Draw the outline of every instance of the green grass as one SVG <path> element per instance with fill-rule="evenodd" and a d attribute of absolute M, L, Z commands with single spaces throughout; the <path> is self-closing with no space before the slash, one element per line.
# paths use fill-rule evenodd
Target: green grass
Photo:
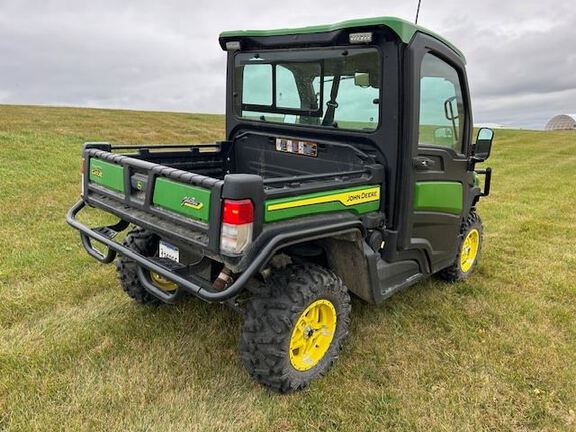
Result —
<path fill-rule="evenodd" d="M 80 145 L 86 140 L 131 143 L 205 142 L 224 137 L 222 116 L 77 109 L 0 106 L 0 430 L 173 430 L 212 431 L 239 430 L 443 431 L 576 430 L 576 134 L 568 132 L 498 131 L 490 164 L 494 169 L 493 192 L 478 206 L 485 223 L 485 248 L 478 271 L 468 282 L 453 285 L 434 280 L 423 282 L 375 308 L 354 300 L 351 332 L 343 354 L 330 374 L 303 392 L 287 396 L 273 395 L 252 381 L 242 367 L 237 352 L 240 318 L 223 306 L 207 304 L 192 298 L 174 307 L 142 308 L 128 299 L 118 287 L 113 266 L 103 266 L 90 259 L 81 248 L 77 232 L 65 225 L 64 214 L 79 196 Z"/>

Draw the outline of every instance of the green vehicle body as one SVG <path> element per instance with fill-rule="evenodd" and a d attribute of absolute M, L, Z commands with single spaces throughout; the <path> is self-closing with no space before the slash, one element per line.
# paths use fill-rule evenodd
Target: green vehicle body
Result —
<path fill-rule="evenodd" d="M 116 164 L 108 163 L 108 162 L 96 159 L 91 159 L 89 169 L 89 181 L 118 192 L 123 193 L 124 191 L 124 175 L 122 167 Z"/>
<path fill-rule="evenodd" d="M 408 285 L 425 276 L 441 269 L 449 260 L 434 265 L 431 257 L 436 251 L 424 250 L 428 257 L 414 260 L 415 250 L 409 251 L 410 238 L 401 238 L 403 222 L 425 215 L 437 220 L 439 216 L 462 219 L 487 192 L 480 189 L 479 175 L 487 172 L 474 169 L 474 164 L 483 159 L 473 153 L 479 148 L 469 141 L 471 132 L 469 100 L 465 79 L 464 56 L 455 46 L 434 32 L 395 17 L 377 17 L 345 21 L 337 24 L 288 29 L 231 31 L 220 33 L 220 44 L 228 53 L 227 141 L 202 146 L 199 155 L 215 155 L 211 163 L 230 160 L 230 149 L 238 139 L 238 128 L 245 134 L 262 128 L 262 122 L 239 118 L 234 108 L 234 58 L 236 53 L 250 52 L 258 47 L 263 53 L 283 47 L 309 49 L 310 45 L 326 46 L 341 45 L 342 37 L 357 32 L 383 33 L 385 42 L 396 47 L 397 64 L 409 57 L 409 53 L 421 38 L 427 51 L 430 44 L 437 44 L 440 56 L 452 56 L 451 63 L 461 75 L 463 99 L 468 106 L 464 143 L 465 169 L 453 179 L 450 175 L 420 176 L 414 174 L 411 185 L 396 181 L 401 169 L 394 170 L 396 195 L 403 195 L 402 200 L 410 200 L 411 205 L 397 205 L 393 212 L 387 210 L 383 204 L 391 193 L 377 160 L 369 162 L 364 181 L 349 182 L 339 179 L 330 187 L 330 178 L 318 190 L 308 187 L 291 187 L 287 194 L 266 192 L 266 177 L 237 173 L 223 174 L 211 181 L 210 186 L 168 175 L 155 175 L 148 178 L 147 170 L 161 170 L 158 166 L 175 166 L 158 158 L 147 161 L 145 155 L 151 154 L 149 145 L 122 149 L 137 153 L 129 164 L 130 153 L 109 157 L 117 151 L 112 145 L 99 143 L 86 145 L 83 156 L 87 162 L 83 203 L 114 213 L 126 222 L 142 223 L 150 230 L 162 218 L 166 219 L 156 234 L 182 246 L 186 236 L 173 236 L 189 227 L 204 230 L 204 234 L 195 235 L 194 239 L 199 241 L 190 247 L 199 247 L 202 253 L 239 274 L 245 272 L 258 251 L 247 250 L 240 254 L 226 254 L 219 250 L 219 236 L 224 190 L 251 191 L 229 196 L 250 199 L 254 203 L 255 225 L 252 235 L 255 243 L 261 235 L 275 230 L 278 223 L 288 224 L 298 222 L 298 230 L 310 218 L 352 217 L 362 227 L 359 234 L 366 242 L 371 233 L 377 242 L 394 244 L 389 251 L 374 251 L 398 267 Z M 390 295 L 385 281 L 375 281 L 379 277 L 368 274 L 363 279 L 372 281 L 369 291 L 380 291 L 374 294 L 359 293 L 365 300 L 378 302 Z M 266 139 L 298 137 L 299 127 L 270 124 L 266 127 L 279 126 Z M 303 139 L 317 141 L 322 146 L 334 137 L 319 128 L 303 135 Z M 196 146 L 179 146 L 163 149 L 167 157 L 181 157 Z M 398 98 L 398 108 L 406 113 L 398 124 L 411 122 L 407 102 Z M 359 135 L 357 131 L 341 132 L 338 140 L 347 145 L 346 140 Z M 444 238 L 443 221 L 435 220 L 435 234 Z M 413 82 L 408 79 L 402 81 L 406 93 L 414 93 Z M 403 256 L 409 257 L 413 274 L 404 272 Z M 105 194 L 106 200 L 92 199 L 91 191 Z M 276 159 L 292 164 L 301 162 L 289 158 L 281 159 L 283 152 Z M 234 298 L 242 289 L 221 298 L 226 301 Z M 154 212 L 154 217 L 141 219 L 148 209 Z M 372 224 L 377 225 L 381 235 L 374 235 Z M 207 286 L 193 290 L 197 294 L 207 291 Z M 429 135 L 436 133 L 429 128 L 420 133 Z M 413 230 L 425 224 L 413 221 Z M 127 171 L 142 173 L 129 178 Z M 172 281 L 170 272 L 159 272 Z M 406 127 L 406 135 L 417 132 Z M 378 45 L 374 41 L 359 47 Z M 283 248 L 279 248 L 268 254 L 277 254 Z M 401 189 L 407 187 L 413 190 L 403 193 Z M 492 139 L 483 141 L 488 148 Z M 423 156 L 412 154 L 410 160 Z M 342 236 L 336 228 L 334 237 Z M 449 259 L 457 250 L 452 247 Z M 111 248 L 110 256 L 119 251 Z M 398 165 L 403 160 L 396 154 Z M 300 180 L 297 175 L 293 179 L 297 184 Z M 301 242 L 305 244 L 311 242 L 305 238 Z M 381 123 L 375 131 L 384 128 Z M 420 261 L 429 261 L 424 267 Z M 120 202 L 112 205 L 114 198 Z M 271 260 L 269 255 L 262 262 Z"/>
<path fill-rule="evenodd" d="M 271 222 L 290 219 L 314 214 L 318 214 L 342 211 L 350 211 L 358 215 L 376 211 L 379 207 L 380 186 L 375 187 L 359 187 L 353 188 L 332 190 L 310 194 L 301 195 L 294 197 L 271 200 L 265 202 L 265 222 Z"/>
<path fill-rule="evenodd" d="M 415 186 L 414 204 L 414 208 L 419 211 L 425 211 L 427 210 L 450 213 L 459 214 L 463 211 L 463 185 L 458 182 L 417 182 Z"/>
<path fill-rule="evenodd" d="M 281 36 L 286 35 L 291 36 L 295 35 L 333 32 L 333 31 L 367 27 L 384 26 L 394 31 L 401 41 L 406 44 L 410 43 L 416 32 L 420 32 L 432 36 L 451 48 L 464 60 L 464 54 L 449 41 L 441 36 L 423 27 L 396 17 L 376 17 L 372 18 L 368 18 L 349 20 L 333 24 L 293 28 L 266 30 L 246 30 L 221 32 L 220 39 L 227 39 L 247 37 L 258 37 Z"/>
<path fill-rule="evenodd" d="M 464 56 L 455 46 L 433 32 L 397 18 L 380 17 L 295 29 L 233 31 L 221 33 L 219 43 L 227 53 L 226 135 L 221 142 L 201 144 L 121 146 L 104 143 L 86 143 L 83 152 L 82 198 L 68 211 L 67 222 L 79 232 L 87 253 L 102 263 L 111 263 L 119 254 L 121 274 L 131 268 L 130 283 L 142 291 L 135 299 L 152 298 L 172 304 L 188 293 L 210 302 L 223 302 L 243 311 L 243 299 L 252 296 L 251 284 L 267 283 L 271 274 L 305 263 L 329 270 L 351 292 L 366 302 L 377 303 L 435 273 L 448 275 L 451 281 L 464 279 L 475 266 L 482 229 L 475 210 L 479 200 L 490 192 L 491 170 L 475 168 L 489 157 L 493 134 L 490 129 L 481 129 L 475 142 Z M 118 224 L 91 228 L 75 218 L 87 205 L 118 216 Z M 134 249 L 145 231 L 159 244 L 154 250 Z M 122 244 L 113 239 L 131 224 L 140 227 L 132 239 Z M 473 262 L 458 267 L 470 250 L 474 243 Z M 447 90 L 447 95 L 426 106 L 428 100 Z M 294 380 L 279 389 L 301 388 Z M 105 245 L 105 253 L 93 247 L 94 241 Z M 439 85 L 427 94 L 427 85 Z"/>
<path fill-rule="evenodd" d="M 162 178 L 157 178 L 154 190 L 153 202 L 155 206 L 169 210 L 187 217 L 199 220 L 204 222 L 208 220 L 210 209 L 210 200 L 211 194 L 208 190 L 180 183 L 170 180 Z M 186 197 L 195 197 L 195 202 L 186 201 Z"/>

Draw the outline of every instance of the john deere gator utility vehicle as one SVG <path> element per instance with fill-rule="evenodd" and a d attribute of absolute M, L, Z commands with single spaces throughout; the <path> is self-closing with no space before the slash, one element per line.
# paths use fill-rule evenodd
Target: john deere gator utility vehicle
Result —
<path fill-rule="evenodd" d="M 464 281 L 477 265 L 482 245 L 482 225 L 476 209 L 480 197 L 488 195 L 491 171 L 476 169 L 476 164 L 489 158 L 493 133 L 483 128 L 472 143 L 473 124 L 464 57 L 453 45 L 432 32 L 399 19 L 386 17 L 348 21 L 332 25 L 265 31 L 222 32 L 219 41 L 227 56 L 226 136 L 222 142 L 204 144 L 122 146 L 105 143 L 86 143 L 83 152 L 82 196 L 67 215 L 68 223 L 78 230 L 87 253 L 105 264 L 117 259 L 118 276 L 123 290 L 138 303 L 172 303 L 188 293 L 210 302 L 225 302 L 245 315 L 240 342 L 240 355 L 251 376 L 280 393 L 302 388 L 327 371 L 337 357 L 350 328 L 350 294 L 376 305 L 395 293 L 435 273 L 449 281 Z M 119 217 L 115 226 L 88 227 L 75 218 L 88 205 Z M 122 244 L 113 237 L 131 227 Z M 92 246 L 95 241 L 105 246 L 104 253 Z M 481 188 L 480 175 L 486 176 Z"/>

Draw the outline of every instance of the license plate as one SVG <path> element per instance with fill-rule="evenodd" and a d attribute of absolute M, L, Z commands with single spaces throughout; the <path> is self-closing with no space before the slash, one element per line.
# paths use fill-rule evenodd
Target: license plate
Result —
<path fill-rule="evenodd" d="M 159 258 L 167 258 L 175 262 L 179 262 L 179 248 L 167 242 L 160 240 L 159 245 Z"/>

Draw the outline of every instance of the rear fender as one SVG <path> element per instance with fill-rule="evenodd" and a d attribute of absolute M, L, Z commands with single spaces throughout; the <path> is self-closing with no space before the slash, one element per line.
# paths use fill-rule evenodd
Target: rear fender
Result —
<path fill-rule="evenodd" d="M 374 255 L 374 253 L 364 240 L 360 232 L 355 232 L 349 234 L 323 239 L 321 244 L 326 254 L 327 266 L 341 278 L 348 289 L 357 296 L 370 303 L 374 302 L 373 289 L 374 285 L 372 270 L 376 270 L 370 257 Z"/>

